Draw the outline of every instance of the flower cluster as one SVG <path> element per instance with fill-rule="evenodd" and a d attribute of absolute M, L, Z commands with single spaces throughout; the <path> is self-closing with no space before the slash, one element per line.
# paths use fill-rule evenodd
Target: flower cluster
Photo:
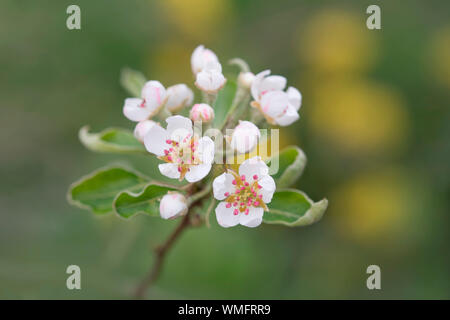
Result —
<path fill-rule="evenodd" d="M 215 111 L 211 104 L 227 81 L 222 72 L 222 66 L 215 52 L 200 45 L 193 52 L 191 58 L 191 66 L 195 81 L 195 86 L 203 93 L 204 101 L 194 104 L 194 92 L 185 84 L 178 84 L 165 88 L 158 80 L 147 81 L 142 88 L 140 97 L 126 98 L 122 112 L 129 120 L 137 122 L 134 132 L 135 137 L 144 144 L 147 151 L 157 156 L 163 163 L 158 165 L 159 170 L 164 176 L 181 181 L 185 179 L 190 183 L 198 182 L 208 177 L 214 162 L 215 152 L 215 144 L 210 137 L 201 135 L 194 130 L 193 123 L 212 124 L 215 116 Z M 237 81 L 240 99 L 233 101 L 232 111 L 223 122 L 227 125 L 216 129 L 222 130 L 235 126 L 232 134 L 225 137 L 227 148 L 242 154 L 248 153 L 255 149 L 261 136 L 258 126 L 265 119 L 269 125 L 287 126 L 299 119 L 299 111 L 301 104 L 301 93 L 291 86 L 285 90 L 287 81 L 284 77 L 270 74 L 268 69 L 255 75 L 246 69 L 239 74 Z M 225 228 L 239 224 L 249 227 L 259 226 L 275 191 L 275 181 L 268 173 L 268 167 L 260 157 L 254 157 L 243 162 L 239 168 L 239 173 L 227 168 L 212 181 L 213 196 L 220 201 L 215 211 L 218 223 Z M 161 199 L 160 206 L 160 214 L 165 219 L 177 217 L 186 213 L 188 208 L 185 196 L 179 193 L 171 192 Z M 250 118 L 261 120 L 233 119 L 237 115 L 250 115 L 256 112 L 263 116 Z M 189 118 L 183 115 L 185 107 L 190 107 Z M 245 97 L 254 97 L 250 104 Z M 162 124 L 163 120 L 167 125 L 165 129 Z M 211 183 L 208 179 L 205 184 Z"/>

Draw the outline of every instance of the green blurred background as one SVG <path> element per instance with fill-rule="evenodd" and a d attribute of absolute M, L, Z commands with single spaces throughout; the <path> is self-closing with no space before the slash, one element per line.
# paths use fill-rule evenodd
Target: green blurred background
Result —
<path fill-rule="evenodd" d="M 248 61 L 255 73 L 270 67 L 273 73 L 287 76 L 289 84 L 299 88 L 303 95 L 300 121 L 281 132 L 282 145 L 299 144 L 308 156 L 308 165 L 297 186 L 317 201 L 326 196 L 331 203 L 322 222 L 307 228 L 289 228 L 267 224 L 253 230 L 242 226 L 223 230 L 212 217 L 213 227 L 188 230 L 169 254 L 163 275 L 147 296 L 154 299 L 214 298 L 233 299 L 309 299 L 450 298 L 449 214 L 450 156 L 449 96 L 450 82 L 450 3 L 443 1 L 249 1 L 227 0 L 101 1 L 23 1 L 3 0 L 0 4 L 0 151 L 0 298 L 39 299 L 64 299 L 127 298 L 152 263 L 151 248 L 163 240 L 177 222 L 140 216 L 126 222 L 113 215 L 99 218 L 67 204 L 65 196 L 69 184 L 83 175 L 113 161 L 133 164 L 137 169 L 156 177 L 160 175 L 144 156 L 95 155 L 82 147 L 77 138 L 77 129 L 88 123 L 96 131 L 113 125 L 133 129 L 133 124 L 122 115 L 123 100 L 127 95 L 119 84 L 120 69 L 125 66 L 141 70 L 151 79 L 157 79 L 167 86 L 184 81 L 193 87 L 189 61 L 192 50 L 200 43 L 216 51 L 227 72 L 226 60 L 238 56 Z M 67 291 L 65 270 L 69 264 L 80 265 L 82 272 L 82 290 Z M 380 265 L 382 273 L 382 290 L 369 291 L 366 287 L 366 267 L 372 264 Z M 66 27 L 66 7 L 77 3 L 81 8 L 82 30 L 70 32 Z M 367 5 L 381 5 L 382 30 L 370 31 L 365 27 Z"/>

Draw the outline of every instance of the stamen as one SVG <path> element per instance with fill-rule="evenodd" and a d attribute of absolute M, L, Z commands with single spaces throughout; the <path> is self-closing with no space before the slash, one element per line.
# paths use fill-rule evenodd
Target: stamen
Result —
<path fill-rule="evenodd" d="M 226 206 L 226 208 L 231 208 L 231 203 L 227 203 Z"/>
<path fill-rule="evenodd" d="M 239 211 L 238 209 L 234 209 L 234 215 L 238 215 Z"/>
<path fill-rule="evenodd" d="M 229 195 L 229 192 L 225 192 L 224 195 L 226 197 L 230 196 Z"/>
<path fill-rule="evenodd" d="M 255 174 L 253 177 L 254 180 L 257 180 L 258 178 L 259 177 Z"/>

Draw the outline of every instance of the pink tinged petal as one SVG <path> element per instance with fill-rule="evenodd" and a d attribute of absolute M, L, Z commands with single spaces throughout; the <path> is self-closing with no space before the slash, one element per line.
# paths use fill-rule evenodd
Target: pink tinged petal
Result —
<path fill-rule="evenodd" d="M 276 185 L 274 180 L 271 176 L 267 175 L 259 179 L 258 183 L 261 187 L 259 193 L 262 194 L 262 199 L 264 203 L 270 203 L 272 199 L 274 193 L 276 189 Z"/>
<path fill-rule="evenodd" d="M 261 90 L 260 91 L 261 84 L 265 76 L 269 75 L 270 74 L 270 70 L 264 70 L 256 75 L 252 83 L 251 90 L 252 95 L 254 100 L 258 101 L 260 100 L 260 96 Z"/>
<path fill-rule="evenodd" d="M 217 206 L 215 210 L 217 221 L 219 225 L 225 228 L 236 226 L 239 222 L 239 216 L 241 215 L 234 215 L 234 209 L 232 208 L 227 208 L 226 206 L 226 202 L 220 202 Z"/>
<path fill-rule="evenodd" d="M 278 125 L 283 126 L 287 126 L 291 124 L 299 119 L 299 115 L 297 111 L 292 105 L 288 105 L 283 114 L 278 117 L 275 118 L 275 121 Z"/>
<path fill-rule="evenodd" d="M 178 115 L 174 116 L 166 118 L 167 126 L 167 132 L 170 138 L 175 141 L 180 142 L 189 135 L 193 136 L 192 135 L 193 131 L 192 121 L 188 118 Z"/>
<path fill-rule="evenodd" d="M 185 177 L 188 182 L 196 182 L 202 179 L 210 172 L 212 165 L 210 164 L 202 164 L 198 165 L 192 165 L 189 167 L 189 171 L 186 173 Z"/>
<path fill-rule="evenodd" d="M 165 99 L 166 93 L 164 86 L 158 81 L 151 80 L 147 82 L 144 86 L 142 90 L 142 97 L 145 101 L 146 108 L 153 112 L 163 103 Z"/>
<path fill-rule="evenodd" d="M 169 111 L 173 112 L 177 112 L 183 108 L 192 104 L 194 96 L 193 92 L 189 87 L 184 84 L 178 84 L 167 88 L 166 92 L 167 100 L 165 106 Z"/>
<path fill-rule="evenodd" d="M 147 150 L 148 151 L 158 156 L 162 156 L 166 153 L 163 152 L 170 146 L 166 142 L 169 137 L 166 130 L 158 125 L 154 125 L 147 133 L 144 138 L 144 144 Z"/>
<path fill-rule="evenodd" d="M 288 96 L 289 102 L 295 109 L 297 111 L 300 109 L 301 105 L 302 98 L 301 93 L 297 89 L 293 87 L 289 87 L 287 91 L 286 92 Z"/>
<path fill-rule="evenodd" d="M 263 208 L 258 208 L 251 207 L 249 210 L 248 214 L 243 214 L 239 215 L 239 223 L 247 227 L 251 227 L 251 228 L 259 226 L 262 222 L 262 220 L 264 212 Z"/>
<path fill-rule="evenodd" d="M 268 175 L 269 170 L 266 164 L 261 159 L 259 156 L 257 156 L 246 160 L 240 165 L 239 170 L 239 174 L 241 175 L 245 175 L 246 177 L 250 177 L 256 175 L 261 178 L 262 177 Z"/>
<path fill-rule="evenodd" d="M 272 118 L 276 118 L 282 115 L 289 103 L 288 97 L 286 93 L 282 91 L 270 91 L 263 96 L 261 100 L 261 107 L 263 112 Z"/>
<path fill-rule="evenodd" d="M 193 53 L 191 57 L 191 65 L 193 73 L 196 74 L 204 69 L 207 64 L 211 62 L 217 62 L 219 61 L 215 53 L 209 49 L 205 48 L 203 45 L 199 45 L 193 52 Z"/>
<path fill-rule="evenodd" d="M 125 101 L 123 109 L 123 113 L 128 119 L 132 121 L 136 121 L 136 122 L 145 120 L 150 116 L 151 112 L 151 111 L 146 108 L 146 107 L 142 105 L 143 101 L 142 99 L 136 98 L 126 98 Z"/>
<path fill-rule="evenodd" d="M 226 193 L 231 194 L 234 192 L 235 188 L 232 182 L 233 182 L 234 178 L 232 174 L 227 173 L 223 173 L 214 179 L 213 184 L 213 189 L 214 197 L 218 200 L 223 200 L 227 197 Z"/>
<path fill-rule="evenodd" d="M 177 165 L 173 163 L 165 163 L 163 164 L 159 164 L 158 167 L 162 175 L 173 179 L 177 179 L 180 178 L 180 173 L 178 170 L 178 165 Z"/>
<path fill-rule="evenodd" d="M 198 73 L 196 79 L 195 85 L 201 90 L 210 93 L 214 93 L 221 89 L 226 82 L 225 78 L 221 72 L 213 69 L 214 70 L 204 70 Z"/>
<path fill-rule="evenodd" d="M 144 138 L 149 131 L 149 130 L 157 123 L 151 120 L 145 120 L 140 122 L 136 125 L 134 132 L 134 136 L 137 137 L 135 138 L 141 142 L 144 142 Z"/>
<path fill-rule="evenodd" d="M 205 164 L 210 164 L 213 162 L 214 156 L 214 152 L 215 148 L 214 143 L 210 137 L 205 136 L 201 138 L 198 142 L 198 155 L 201 162 Z"/>

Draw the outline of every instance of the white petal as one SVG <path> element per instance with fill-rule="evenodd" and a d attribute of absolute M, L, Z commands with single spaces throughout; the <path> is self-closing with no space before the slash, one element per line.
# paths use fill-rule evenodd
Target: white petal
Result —
<path fill-rule="evenodd" d="M 298 89 L 297 89 L 293 87 L 289 87 L 287 91 L 286 91 L 290 103 L 296 110 L 297 111 L 300 109 L 302 98 L 301 94 Z"/>
<path fill-rule="evenodd" d="M 204 164 L 210 164 L 213 162 L 214 156 L 214 143 L 210 137 L 205 136 L 201 138 L 198 142 L 198 155 L 200 159 L 200 161 Z"/>
<path fill-rule="evenodd" d="M 271 176 L 267 175 L 266 175 L 259 179 L 258 184 L 262 187 L 259 192 L 262 194 L 262 199 L 264 203 L 270 203 L 271 200 L 276 189 L 275 181 L 274 180 Z"/>
<path fill-rule="evenodd" d="M 265 77 L 262 81 L 259 88 L 260 92 L 260 96 L 270 91 L 277 91 L 284 90 L 284 89 L 286 85 L 287 81 L 285 77 L 276 75 Z"/>
<path fill-rule="evenodd" d="M 257 126 L 252 123 L 253 122 L 247 121 L 239 121 L 239 124 L 235 128 L 232 135 L 231 146 L 234 150 L 236 150 L 240 153 L 246 153 L 251 151 L 255 148 L 260 137 L 260 132 Z"/>
<path fill-rule="evenodd" d="M 151 112 L 146 106 L 142 104 L 144 100 L 137 98 L 127 98 L 126 100 L 125 98 L 125 103 L 123 109 L 123 113 L 128 119 L 132 121 L 136 121 L 136 122 L 145 120 L 150 116 Z"/>
<path fill-rule="evenodd" d="M 253 228 L 258 226 L 261 224 L 264 211 L 263 208 L 257 208 L 251 207 L 253 208 L 249 208 L 249 212 L 247 216 L 243 213 L 242 212 L 239 216 L 239 223 L 242 225 Z"/>
<path fill-rule="evenodd" d="M 178 115 L 175 116 L 167 117 L 166 121 L 168 125 L 167 126 L 167 132 L 170 138 L 171 139 L 179 142 L 180 141 L 190 134 L 191 136 L 193 132 L 192 121 L 188 118 Z"/>
<path fill-rule="evenodd" d="M 263 112 L 267 115 L 272 118 L 276 118 L 282 115 L 283 111 L 286 109 L 289 103 L 288 97 L 286 93 L 282 91 L 270 91 L 262 96 L 261 103 L 261 108 Z"/>
<path fill-rule="evenodd" d="M 149 130 L 157 123 L 151 120 L 145 120 L 140 122 L 136 125 L 134 132 L 134 136 L 137 137 L 135 138 L 141 142 L 144 142 L 144 138 L 149 131 Z"/>
<path fill-rule="evenodd" d="M 196 74 L 204 69 L 208 62 L 217 62 L 219 61 L 215 53 L 209 49 L 205 48 L 203 45 L 199 45 L 193 52 L 192 56 L 191 57 L 191 65 L 193 73 Z"/>
<path fill-rule="evenodd" d="M 235 190 L 235 188 L 232 182 L 234 180 L 234 176 L 232 174 L 228 173 L 224 173 L 214 179 L 213 184 L 213 189 L 214 197 L 218 200 L 222 200 L 228 197 L 224 194 L 228 192 L 231 195 Z"/>
<path fill-rule="evenodd" d="M 278 125 L 283 126 L 287 126 L 299 119 L 299 115 L 295 107 L 289 104 L 285 110 L 280 116 L 275 118 L 275 121 Z"/>
<path fill-rule="evenodd" d="M 174 179 L 176 179 L 180 178 L 180 172 L 178 171 L 178 167 L 176 164 L 170 163 L 166 163 L 162 164 L 159 164 L 158 167 L 161 173 L 162 174 L 167 177 Z"/>
<path fill-rule="evenodd" d="M 151 80 L 147 82 L 142 89 L 142 97 L 145 101 L 146 108 L 150 110 L 150 112 L 154 112 L 163 104 L 165 100 L 166 92 L 164 86 L 158 81 Z"/>
<path fill-rule="evenodd" d="M 268 168 L 266 164 L 261 159 L 261 157 L 257 156 L 246 160 L 240 165 L 239 170 L 239 174 L 240 176 L 245 175 L 246 179 L 253 179 L 253 175 L 257 175 L 259 179 L 268 174 L 269 169 Z"/>
<path fill-rule="evenodd" d="M 199 181 L 205 177 L 210 171 L 212 166 L 211 164 L 201 164 L 199 165 L 192 165 L 189 167 L 189 171 L 186 173 L 185 177 L 187 181 L 191 183 Z"/>
<path fill-rule="evenodd" d="M 178 193 L 169 193 L 162 198 L 160 204 L 160 214 L 163 219 L 168 219 L 177 217 L 186 213 L 188 209 L 187 207 L 186 200 L 184 196 Z"/>
<path fill-rule="evenodd" d="M 264 70 L 256 75 L 252 83 L 251 90 L 252 95 L 254 99 L 254 100 L 259 101 L 260 99 L 260 87 L 264 77 L 270 74 L 270 70 Z"/>
<path fill-rule="evenodd" d="M 208 93 L 215 93 L 221 89 L 225 85 L 226 80 L 222 73 L 218 71 L 214 70 L 203 70 L 197 74 L 196 80 L 195 84 L 199 89 Z"/>
<path fill-rule="evenodd" d="M 217 206 L 215 210 L 217 221 L 219 225 L 225 228 L 236 226 L 239 222 L 239 215 L 234 215 L 233 212 L 234 211 L 233 207 L 229 208 L 226 208 L 226 202 L 220 202 Z"/>
<path fill-rule="evenodd" d="M 164 156 L 164 150 L 170 146 L 166 142 L 169 138 L 166 130 L 158 125 L 154 125 L 147 133 L 144 138 L 144 144 L 147 150 L 152 153 L 158 156 Z"/>
<path fill-rule="evenodd" d="M 172 112 L 177 112 L 183 108 L 192 104 L 194 96 L 192 91 L 189 87 L 184 84 L 178 84 L 167 88 L 166 95 L 168 99 L 165 105 L 168 110 Z"/>

